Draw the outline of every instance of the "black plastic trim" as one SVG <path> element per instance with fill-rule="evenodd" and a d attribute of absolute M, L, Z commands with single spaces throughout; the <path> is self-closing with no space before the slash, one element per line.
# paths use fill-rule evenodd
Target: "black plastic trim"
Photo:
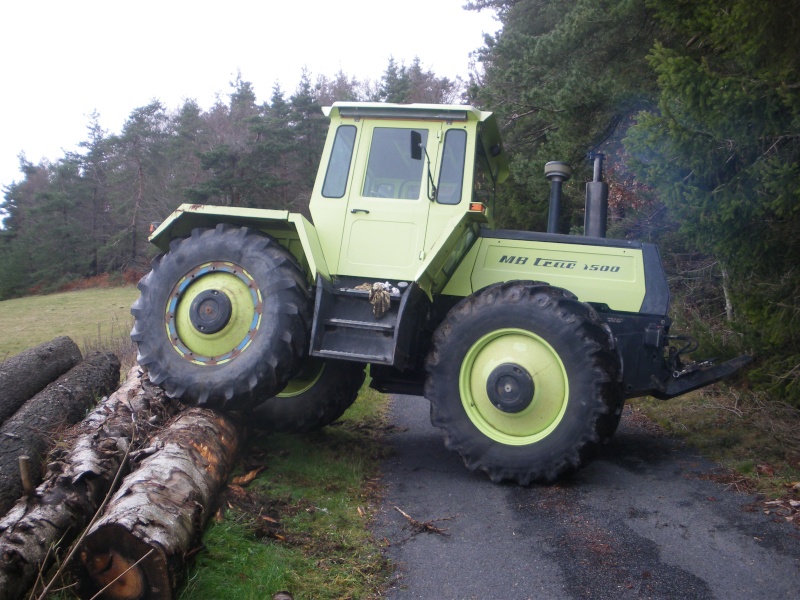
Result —
<path fill-rule="evenodd" d="M 642 253 L 644 265 L 646 292 L 639 313 L 659 315 L 667 315 L 669 311 L 670 299 L 670 293 L 659 252 L 654 244 L 642 243 Z"/>

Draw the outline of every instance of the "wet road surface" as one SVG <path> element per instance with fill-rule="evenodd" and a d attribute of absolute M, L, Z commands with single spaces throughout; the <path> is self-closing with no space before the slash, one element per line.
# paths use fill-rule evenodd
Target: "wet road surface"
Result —
<path fill-rule="evenodd" d="M 547 486 L 494 485 L 481 474 L 469 473 L 457 455 L 445 450 L 440 431 L 429 424 L 429 403 L 422 397 L 394 396 L 389 420 L 399 429 L 387 437 L 396 452 L 384 465 L 386 493 L 375 533 L 388 542 L 386 552 L 398 570 L 389 599 L 597 599 L 612 598 L 767 599 L 800 598 L 800 530 L 791 524 L 774 522 L 746 495 L 737 493 L 709 479 L 715 467 L 677 441 L 662 435 L 627 409 L 620 428 L 600 457 L 567 481 Z M 447 533 L 419 532 L 395 506 L 420 523 L 429 522 Z"/>

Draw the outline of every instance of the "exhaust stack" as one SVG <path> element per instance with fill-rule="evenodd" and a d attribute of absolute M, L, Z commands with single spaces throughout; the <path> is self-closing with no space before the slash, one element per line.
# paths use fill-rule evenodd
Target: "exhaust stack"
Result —
<path fill-rule="evenodd" d="M 586 183 L 586 196 L 584 230 L 584 236 L 593 237 L 606 238 L 608 199 L 608 185 L 603 181 L 602 170 L 604 154 L 600 153 L 593 153 L 588 156 L 594 161 L 593 181 Z"/>
<path fill-rule="evenodd" d="M 562 183 L 568 180 L 572 173 L 570 166 L 566 163 L 555 161 L 551 161 L 546 163 L 544 168 L 545 176 L 551 184 L 548 224 L 547 233 L 558 233 L 558 224 L 560 213 L 560 206 Z"/>

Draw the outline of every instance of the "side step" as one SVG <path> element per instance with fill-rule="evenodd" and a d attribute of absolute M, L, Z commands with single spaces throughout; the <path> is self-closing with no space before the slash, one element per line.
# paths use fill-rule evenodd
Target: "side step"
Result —
<path fill-rule="evenodd" d="M 374 282 L 341 277 L 333 283 L 329 282 L 318 276 L 317 281 L 315 310 L 312 332 L 310 355 L 318 357 L 387 365 L 403 368 L 408 362 L 411 342 L 415 331 L 415 307 L 424 294 L 415 283 L 411 283 L 397 293 L 390 293 L 388 310 L 378 318 L 369 299 L 370 291 L 355 288 L 360 284 Z"/>

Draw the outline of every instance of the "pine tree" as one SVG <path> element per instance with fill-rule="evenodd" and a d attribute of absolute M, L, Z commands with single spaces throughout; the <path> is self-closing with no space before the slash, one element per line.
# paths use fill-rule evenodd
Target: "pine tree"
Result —
<path fill-rule="evenodd" d="M 800 24 L 794 17 L 800 9 L 798 0 L 706 0 L 699 2 L 652 0 L 647 3 L 667 28 L 674 32 L 680 43 L 656 45 L 648 58 L 657 75 L 660 93 L 658 108 L 641 113 L 626 142 L 638 162 L 638 169 L 660 194 L 695 247 L 713 256 L 726 268 L 734 308 L 739 311 L 747 342 L 764 357 L 764 381 L 778 382 L 775 389 L 800 405 L 800 270 L 800 125 L 800 51 L 795 41 L 800 34 Z"/>
<path fill-rule="evenodd" d="M 560 232 L 583 224 L 583 182 L 592 177 L 586 154 L 621 136 L 631 114 L 654 103 L 656 90 L 655 79 L 645 59 L 658 27 L 642 0 L 611 0 L 604 2 L 593 0 L 478 0 L 467 4 L 473 10 L 494 9 L 503 28 L 497 35 L 487 37 L 476 57 L 485 72 L 472 78 L 471 101 L 498 114 L 503 132 L 505 147 L 512 157 L 511 179 L 498 202 L 500 222 L 540 230 L 546 227 L 548 186 L 543 174 L 544 164 L 552 159 L 570 163 L 576 173 L 566 185 Z M 620 163 L 620 157 L 610 156 L 609 164 Z M 614 144 L 603 150 L 614 154 Z"/>

